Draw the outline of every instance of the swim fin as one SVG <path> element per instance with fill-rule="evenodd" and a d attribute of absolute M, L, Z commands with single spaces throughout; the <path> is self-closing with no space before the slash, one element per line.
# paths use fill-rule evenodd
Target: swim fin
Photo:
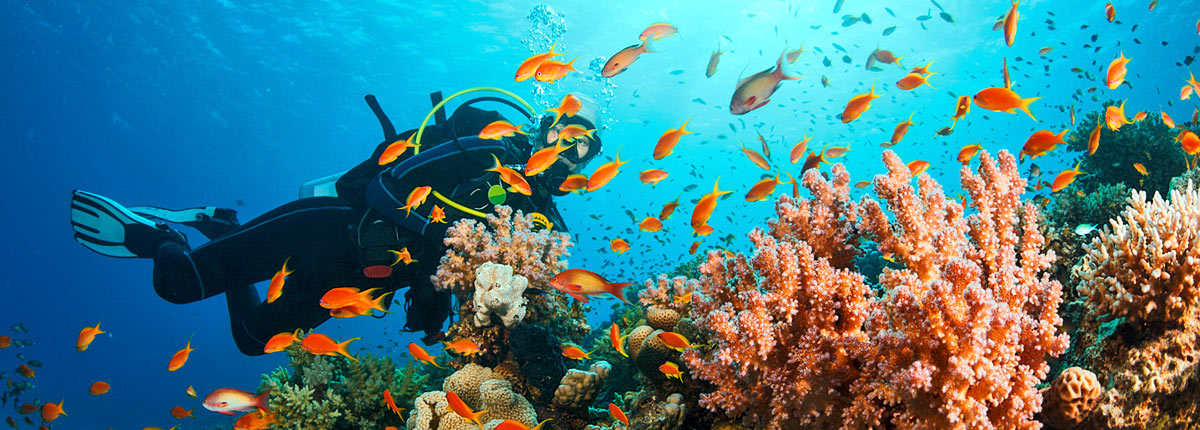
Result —
<path fill-rule="evenodd" d="M 162 241 L 172 241 L 187 247 L 186 238 L 179 232 L 168 227 L 165 223 L 152 221 L 103 196 L 79 190 L 74 190 L 71 199 L 71 223 L 75 232 L 74 238 L 82 245 L 102 255 L 124 258 L 152 258 Z"/>
<path fill-rule="evenodd" d="M 140 206 L 136 207 L 127 207 L 131 212 L 151 219 L 180 224 L 194 228 L 210 240 L 240 226 L 234 209 L 215 207 L 200 207 L 175 210 L 149 206 Z"/>

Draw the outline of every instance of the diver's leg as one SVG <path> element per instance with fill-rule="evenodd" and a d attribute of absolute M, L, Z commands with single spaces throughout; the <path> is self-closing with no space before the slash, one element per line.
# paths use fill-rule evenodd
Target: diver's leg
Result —
<path fill-rule="evenodd" d="M 220 237 L 189 252 L 185 246 L 168 242 L 158 247 L 155 253 L 154 284 L 156 292 L 165 299 L 174 303 L 188 303 L 216 295 L 234 288 L 252 288 L 251 284 L 269 279 L 282 265 L 288 257 L 292 257 L 288 267 L 308 270 L 333 263 L 336 255 L 345 255 L 344 247 L 353 247 L 349 240 L 349 231 L 358 211 L 341 200 L 333 198 L 311 198 L 295 201 L 275 209 Z"/>
<path fill-rule="evenodd" d="M 235 343 L 243 354 L 254 356 L 263 355 L 266 342 L 274 335 L 283 332 L 291 332 L 297 329 L 311 330 L 330 318 L 329 310 L 319 307 L 320 299 L 325 292 L 334 285 L 334 281 L 317 276 L 306 276 L 298 271 L 288 278 L 283 294 L 275 301 L 271 303 L 261 302 L 255 288 L 232 288 L 225 292 L 229 311 L 232 332 Z"/>

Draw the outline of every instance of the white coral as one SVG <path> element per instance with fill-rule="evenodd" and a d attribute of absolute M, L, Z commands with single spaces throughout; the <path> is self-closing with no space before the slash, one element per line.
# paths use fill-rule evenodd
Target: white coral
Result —
<path fill-rule="evenodd" d="M 498 316 L 506 327 L 511 328 L 522 321 L 526 314 L 526 307 L 527 301 L 523 296 L 529 281 L 523 276 L 513 274 L 513 267 L 506 265 L 486 262 L 476 268 L 475 292 L 473 300 L 476 312 L 473 323 L 477 327 L 492 326 L 492 315 Z"/>

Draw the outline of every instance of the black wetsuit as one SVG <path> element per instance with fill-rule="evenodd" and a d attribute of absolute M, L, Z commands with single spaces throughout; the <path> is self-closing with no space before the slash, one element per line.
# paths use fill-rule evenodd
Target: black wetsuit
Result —
<path fill-rule="evenodd" d="M 503 185 L 496 173 L 484 171 L 494 165 L 493 155 L 519 171 L 532 149 L 523 135 L 497 140 L 482 140 L 474 136 L 482 126 L 501 117 L 495 112 L 462 107 L 444 124 L 426 129 L 420 154 L 413 155 L 410 149 L 399 160 L 380 167 L 377 161 L 385 146 L 412 133 L 388 133 L 389 124 L 383 117 L 385 138 L 371 157 L 338 179 L 338 197 L 301 198 L 266 213 L 189 251 L 185 245 L 169 242 L 157 248 L 153 281 L 157 294 L 173 303 L 188 303 L 226 293 L 234 340 L 244 355 L 261 355 L 266 341 L 277 333 L 316 327 L 332 316 L 318 304 L 325 291 L 338 287 L 379 288 L 382 294 L 406 287 L 406 330 L 425 332 L 427 342 L 436 338 L 451 312 L 451 295 L 433 288 L 431 278 L 445 249 L 442 239 L 447 228 L 458 219 L 476 217 L 432 197 L 403 219 L 371 208 L 364 199 L 368 183 L 379 180 L 404 198 L 412 188 L 428 185 L 456 203 L 489 214 L 493 209 L 486 192 L 494 185 Z M 563 224 L 549 192 L 535 183 L 533 197 L 510 192 L 504 204 L 526 212 L 543 212 L 559 230 Z M 269 304 L 261 300 L 253 284 L 271 279 L 289 257 L 288 267 L 295 272 L 287 279 L 280 298 Z M 365 267 L 391 264 L 395 257 L 385 251 L 406 248 L 416 261 L 411 264 L 398 263 L 387 277 L 367 277 Z M 444 208 L 447 223 L 429 223 L 428 217 L 435 203 Z"/>

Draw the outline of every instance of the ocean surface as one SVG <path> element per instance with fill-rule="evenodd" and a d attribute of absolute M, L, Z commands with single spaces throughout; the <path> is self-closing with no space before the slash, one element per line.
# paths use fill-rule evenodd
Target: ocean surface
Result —
<path fill-rule="evenodd" d="M 1165 1 L 1149 12 L 1144 1 L 1114 1 L 1118 22 L 1104 21 L 1104 1 L 1024 0 L 1016 44 L 1009 48 L 992 25 L 1010 9 L 1007 1 L 846 1 L 835 14 L 833 1 L 452 1 L 228 1 L 176 2 L 8 0 L 0 3 L 0 161 L 4 179 L 0 258 L 0 333 L 28 343 L 0 350 L 0 375 L 22 381 L 11 369 L 32 359 L 43 364 L 19 402 L 63 401 L 66 413 L 52 428 L 74 429 L 193 428 L 229 428 L 234 418 L 206 411 L 184 391 L 191 384 L 201 396 L 221 386 L 253 390 L 261 375 L 286 362 L 281 354 L 246 358 L 234 346 L 222 297 L 186 305 L 168 304 L 152 291 L 150 261 L 104 258 L 73 242 L 67 201 L 73 188 L 104 194 L 122 203 L 168 207 L 218 206 L 235 208 L 243 222 L 296 198 L 300 183 L 345 170 L 367 158 L 380 140 L 380 127 L 362 97 L 373 93 L 399 130 L 415 128 L 431 107 L 428 94 L 489 85 L 510 90 L 542 109 L 553 107 L 568 90 L 592 95 L 603 107 L 603 153 L 589 170 L 617 155 L 631 162 L 602 190 L 557 199 L 574 241 L 571 267 L 589 267 L 615 280 L 641 282 L 690 259 L 691 230 L 682 219 L 670 220 L 660 235 L 638 234 L 636 222 L 680 195 L 684 212 L 720 178 L 720 188 L 735 191 L 713 214 L 711 246 L 747 252 L 745 233 L 773 215 L 772 203 L 742 200 L 743 192 L 768 173 L 747 161 L 738 142 L 761 152 L 760 133 L 783 170 L 799 177 L 800 167 L 784 161 L 795 142 L 811 136 L 810 148 L 852 145 L 842 161 L 856 183 L 884 170 L 880 155 L 896 124 L 913 114 L 908 136 L 894 149 L 906 160 L 930 161 L 928 172 L 953 195 L 958 189 L 958 149 L 977 142 L 989 151 L 1019 151 L 1031 132 L 1071 128 L 1068 106 L 1081 118 L 1108 100 L 1127 100 L 1128 111 L 1166 112 L 1181 123 L 1193 115 L 1194 102 L 1177 100 L 1197 45 L 1196 2 Z M 378 319 L 331 320 L 321 330 L 337 338 L 362 336 L 354 346 L 407 363 L 405 345 L 418 337 L 401 331 L 402 313 Z M 935 136 L 954 113 L 955 97 L 1002 85 L 1003 59 L 1021 97 L 1042 97 L 1031 108 L 1037 118 L 973 108 L 949 136 Z M 782 52 L 805 48 L 790 69 L 804 78 L 783 83 L 767 105 L 742 116 L 729 113 L 730 98 L 740 78 L 771 68 Z M 668 21 L 680 30 L 619 75 L 603 79 L 597 72 L 609 56 L 634 43 L 645 26 Z M 554 83 L 514 82 L 512 73 L 523 60 L 551 44 L 580 70 Z M 691 119 L 674 156 L 653 164 L 673 174 L 653 188 L 637 180 L 660 134 Z M 860 119 L 846 125 L 837 119 L 848 99 L 872 88 L 881 96 Z M 1132 59 L 1125 85 L 1109 91 L 1103 81 L 1108 63 L 1121 54 Z M 932 62 L 929 85 L 903 92 L 894 85 L 908 70 Z M 1060 150 L 1036 160 L 1049 177 L 1073 164 L 1079 153 Z M 100 323 L 105 332 L 82 354 L 73 348 L 80 329 Z M 167 361 L 191 337 L 195 349 L 184 369 L 168 373 Z M 893 51 L 903 65 L 863 66 L 876 48 Z M 632 249 L 619 256 L 609 251 L 609 240 L 619 237 L 631 242 Z M 596 301 L 590 319 L 602 321 L 614 299 Z M 195 418 L 177 421 L 168 414 L 175 405 L 194 410 Z M 724 50 L 714 76 L 704 77 L 711 52 Z M 87 388 L 97 380 L 112 384 L 107 395 L 90 396 Z M 38 427 L 23 423 L 10 398 L 0 416 L 15 416 L 21 429 Z M 196 231 L 185 230 L 194 246 L 204 241 Z M 871 22 L 843 23 L 867 13 Z"/>

